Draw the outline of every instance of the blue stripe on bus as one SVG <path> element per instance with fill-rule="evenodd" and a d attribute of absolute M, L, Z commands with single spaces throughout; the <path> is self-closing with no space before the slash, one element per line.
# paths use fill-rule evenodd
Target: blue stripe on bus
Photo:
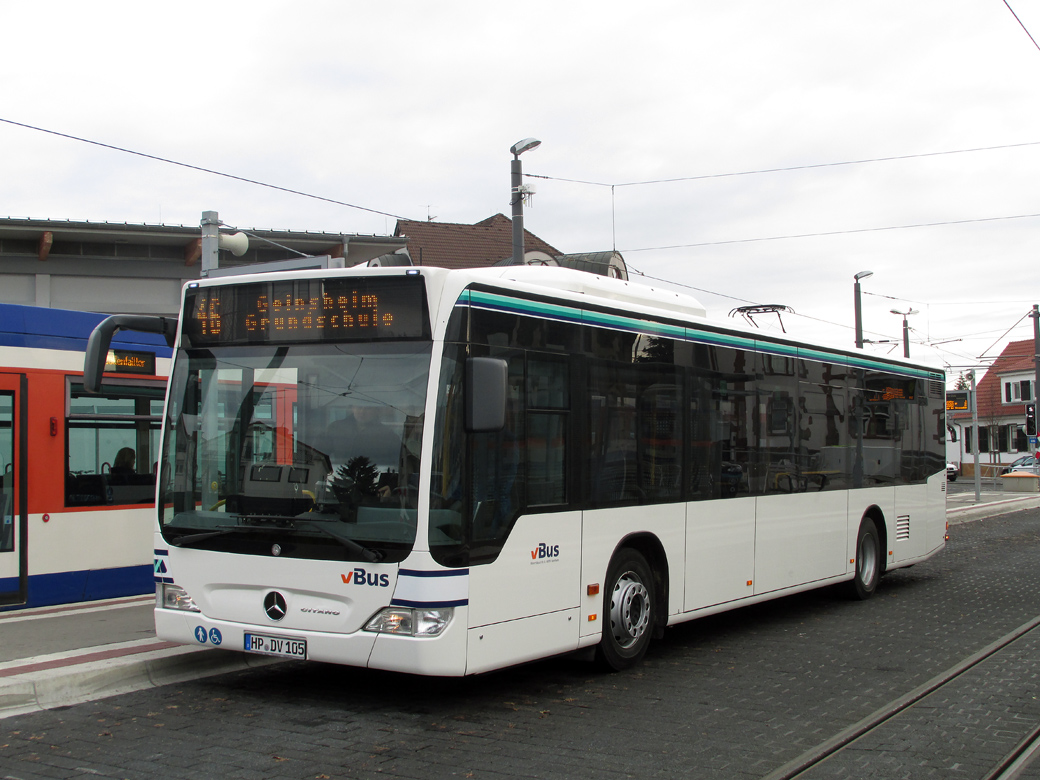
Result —
<path fill-rule="evenodd" d="M 84 352 L 89 334 L 106 316 L 93 313 L 11 304 L 0 304 L 0 346 L 75 351 Z M 162 335 L 127 331 L 120 331 L 113 339 L 112 344 L 114 348 L 153 352 L 159 357 L 172 357 L 172 352 Z"/>
<path fill-rule="evenodd" d="M 464 569 L 438 570 L 419 570 L 403 569 L 399 570 L 399 576 L 405 576 L 425 578 L 428 577 L 446 577 L 467 576 L 469 573 L 469 568 Z"/>
<path fill-rule="evenodd" d="M 943 381 L 942 375 L 935 371 L 892 363 L 857 355 L 849 355 L 813 347 L 761 340 L 748 336 L 700 329 L 692 326 L 679 326 L 650 320 L 638 319 L 617 314 L 581 309 L 574 306 L 547 303 L 477 290 L 466 290 L 455 305 L 467 303 L 475 308 L 513 313 L 523 316 L 538 317 L 570 323 L 584 323 L 629 332 L 668 337 L 707 345 L 749 350 L 780 356 L 846 364 L 853 368 L 873 370 L 935 381 Z"/>
<path fill-rule="evenodd" d="M 433 609 L 455 607 L 468 606 L 468 599 L 463 599 L 447 601 L 415 601 L 400 599 L 391 599 L 390 606 L 424 609 Z"/>
<path fill-rule="evenodd" d="M 67 572 L 28 576 L 27 603 L 14 606 L 14 609 L 39 607 L 154 593 L 153 569 L 151 565 Z M 18 590 L 18 577 L 0 578 L 0 592 Z"/>
<path fill-rule="evenodd" d="M 153 553 L 158 556 L 167 556 L 168 554 L 168 550 L 164 550 L 156 549 L 152 551 L 154 552 Z"/>

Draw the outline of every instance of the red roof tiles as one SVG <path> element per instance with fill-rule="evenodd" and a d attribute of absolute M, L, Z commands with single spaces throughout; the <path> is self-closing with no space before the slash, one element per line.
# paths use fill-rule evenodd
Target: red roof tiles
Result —
<path fill-rule="evenodd" d="M 394 235 L 408 237 L 408 251 L 414 264 L 452 269 L 486 267 L 512 256 L 512 221 L 502 214 L 497 214 L 473 225 L 402 220 L 398 221 Z M 563 253 L 525 229 L 524 234 L 524 252 L 540 251 L 555 257 Z"/>
<path fill-rule="evenodd" d="M 1002 376 L 1009 374 L 1034 371 L 1034 348 L 1033 339 L 1009 342 L 979 382 L 976 388 L 979 420 L 983 422 L 1006 416 L 1024 417 L 1024 404 L 1005 404 L 1002 400 Z M 971 419 L 971 413 L 959 413 L 950 416 L 957 420 Z"/>

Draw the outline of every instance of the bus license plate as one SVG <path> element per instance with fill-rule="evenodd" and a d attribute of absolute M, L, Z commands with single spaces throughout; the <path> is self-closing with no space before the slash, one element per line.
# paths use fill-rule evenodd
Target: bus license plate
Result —
<path fill-rule="evenodd" d="M 246 633 L 244 637 L 244 651 L 249 652 L 294 659 L 307 660 L 307 640 Z"/>

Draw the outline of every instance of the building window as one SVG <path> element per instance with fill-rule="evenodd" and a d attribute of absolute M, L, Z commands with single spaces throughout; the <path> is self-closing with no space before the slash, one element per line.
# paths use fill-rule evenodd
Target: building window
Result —
<path fill-rule="evenodd" d="M 1004 403 L 1021 403 L 1033 400 L 1032 386 L 1033 384 L 1032 380 L 1010 380 L 1004 382 Z"/>
<path fill-rule="evenodd" d="M 989 429 L 984 426 L 979 426 L 978 431 L 979 447 L 978 452 L 983 453 L 989 452 L 990 448 L 990 441 Z M 973 428 L 965 428 L 964 433 L 965 453 L 974 453 Z"/>
<path fill-rule="evenodd" d="M 1013 431 L 1016 452 L 1029 452 L 1029 445 L 1028 438 L 1025 432 L 1024 426 L 1020 425 L 1012 425 L 1011 427 Z"/>

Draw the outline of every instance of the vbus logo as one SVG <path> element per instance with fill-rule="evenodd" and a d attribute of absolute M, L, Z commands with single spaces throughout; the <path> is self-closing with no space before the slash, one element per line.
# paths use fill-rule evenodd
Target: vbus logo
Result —
<path fill-rule="evenodd" d="M 537 548 L 533 549 L 531 552 L 532 561 L 541 562 L 548 560 L 557 560 L 560 554 L 559 545 L 548 545 L 544 543 L 540 543 Z"/>
<path fill-rule="evenodd" d="M 389 578 L 388 574 L 371 573 L 362 568 L 358 567 L 347 574 L 340 574 L 344 584 L 350 584 L 362 586 L 385 587 L 389 587 Z"/>

